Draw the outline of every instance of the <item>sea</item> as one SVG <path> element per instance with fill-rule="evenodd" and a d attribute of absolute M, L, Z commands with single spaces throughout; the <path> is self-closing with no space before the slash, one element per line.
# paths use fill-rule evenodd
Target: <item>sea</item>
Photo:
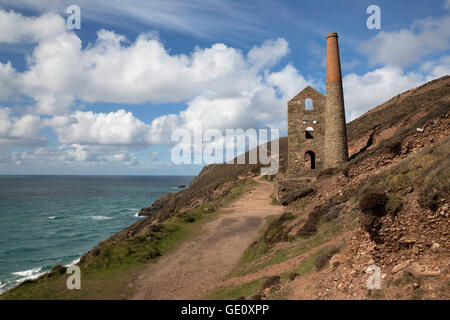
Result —
<path fill-rule="evenodd" d="M 23 176 L 0 176 L 0 294 L 25 280 L 36 278 L 49 270 L 56 264 L 69 265 L 78 262 L 80 257 L 98 243 L 142 218 L 137 215 L 141 208 L 149 206 L 158 198 L 166 193 L 179 191 L 179 186 L 188 186 L 193 177 L 188 176 Z"/>

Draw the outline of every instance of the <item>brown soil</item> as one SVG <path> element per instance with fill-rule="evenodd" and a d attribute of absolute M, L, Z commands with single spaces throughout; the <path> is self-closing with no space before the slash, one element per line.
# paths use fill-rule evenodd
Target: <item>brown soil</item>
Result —
<path fill-rule="evenodd" d="M 169 255 L 161 257 L 156 263 L 152 263 L 137 275 L 130 284 L 134 291 L 131 299 L 199 299 L 221 282 L 222 278 L 229 274 L 249 245 L 253 242 L 264 225 L 265 217 L 281 214 L 283 207 L 270 205 L 270 195 L 275 191 L 272 183 L 263 182 L 259 180 L 260 184 L 226 208 L 224 213 L 214 220 L 203 225 L 199 234 L 195 239 L 186 242 Z"/>

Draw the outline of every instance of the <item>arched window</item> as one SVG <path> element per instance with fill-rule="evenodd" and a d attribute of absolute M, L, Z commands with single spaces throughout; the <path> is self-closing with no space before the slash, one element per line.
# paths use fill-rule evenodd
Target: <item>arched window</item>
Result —
<path fill-rule="evenodd" d="M 313 110 L 313 103 L 312 99 L 308 98 L 305 101 L 305 110 Z"/>
<path fill-rule="evenodd" d="M 305 160 L 305 168 L 306 170 L 310 170 L 315 169 L 315 155 L 313 151 L 307 151 L 304 158 Z"/>
<path fill-rule="evenodd" d="M 313 139 L 313 133 L 314 129 L 311 127 L 307 127 L 305 130 L 305 138 L 308 139 Z"/>

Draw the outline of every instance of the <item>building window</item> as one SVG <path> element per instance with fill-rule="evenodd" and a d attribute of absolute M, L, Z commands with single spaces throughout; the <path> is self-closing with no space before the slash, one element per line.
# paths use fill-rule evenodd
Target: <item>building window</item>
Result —
<path fill-rule="evenodd" d="M 313 103 L 312 99 L 308 98 L 305 101 L 305 110 L 313 110 Z"/>

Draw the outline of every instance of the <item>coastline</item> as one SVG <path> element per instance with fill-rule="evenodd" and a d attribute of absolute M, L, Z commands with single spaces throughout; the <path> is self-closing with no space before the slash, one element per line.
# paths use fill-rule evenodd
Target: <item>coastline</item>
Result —
<path fill-rule="evenodd" d="M 69 210 L 72 199 L 66 198 L 67 206 L 63 204 L 63 211 L 59 212 L 56 206 L 55 211 L 42 213 L 35 225 L 44 225 L 44 229 L 34 236 L 30 235 L 26 243 L 33 243 L 28 247 L 40 250 L 32 252 L 33 256 L 27 257 L 25 252 L 15 258 L 19 263 L 12 264 L 14 260 L 9 260 L 11 266 L 3 265 L 2 277 L 0 284 L 0 295 L 18 286 L 27 281 L 32 281 L 47 275 L 56 264 L 67 266 L 78 263 L 81 257 L 85 254 L 100 241 L 104 241 L 112 235 L 142 219 L 138 214 L 144 204 L 152 204 L 159 196 L 153 196 L 149 194 L 151 201 L 145 200 L 140 202 L 140 206 L 131 209 L 132 203 L 125 203 L 121 206 L 117 206 L 109 201 L 105 201 L 105 208 L 110 208 L 108 212 L 100 212 L 94 209 L 96 206 L 95 202 L 88 211 L 77 212 Z M 74 176 L 24 175 L 20 176 L 9 175 L 3 180 L 3 184 L 9 181 L 18 182 L 22 185 L 29 185 L 30 189 L 38 189 L 34 186 L 39 179 L 63 182 L 67 180 L 95 181 L 99 177 L 85 176 Z M 108 181 L 126 180 L 131 179 L 145 182 L 151 179 L 163 180 L 168 177 L 162 176 L 155 177 L 151 176 L 103 176 L 103 180 Z M 162 195 L 171 192 L 182 181 L 186 182 L 192 180 L 193 176 L 181 176 L 182 180 L 177 177 L 169 177 L 164 187 L 165 191 Z M 4 248 L 3 255 L 16 256 L 14 252 L 25 246 L 17 244 L 13 247 Z M 53 240 L 51 246 L 59 246 L 58 252 L 53 252 L 50 247 L 45 252 L 45 243 L 47 238 Z M 76 244 L 66 257 L 61 249 L 67 246 L 68 241 Z M 72 228 L 67 226 L 72 221 L 68 216 L 78 218 L 78 224 Z M 21 222 L 16 222 L 17 227 L 13 224 L 8 224 L 6 219 L 5 225 L 9 225 L 10 230 L 14 230 L 20 226 Z M 47 196 L 39 194 L 27 202 L 34 202 L 37 196 L 39 200 Z M 8 198 L 10 193 L 4 193 L 0 194 L 0 198 Z M 104 237 L 99 237 L 97 229 L 105 233 Z M 50 193 L 47 202 L 55 201 Z M 35 237 L 43 238 L 37 243 L 32 239 Z M 64 202 L 64 195 L 58 198 L 58 202 Z M 137 192 L 143 193 L 147 188 L 141 191 L 138 187 Z M 7 210 L 2 218 L 8 217 Z M 23 266 L 20 259 L 27 261 Z M 87 190 L 93 189 L 88 184 Z M 91 225 L 99 225 L 93 229 Z M 20 218 L 20 214 L 13 214 Z M 42 191 L 46 188 L 37 188 Z M 36 214 L 32 213 L 35 220 Z M 79 241 L 81 235 L 83 241 Z M 75 250 L 79 246 L 81 250 Z M 5 260 L 11 259 L 5 256 Z M 42 255 L 35 255 L 42 252 Z"/>

